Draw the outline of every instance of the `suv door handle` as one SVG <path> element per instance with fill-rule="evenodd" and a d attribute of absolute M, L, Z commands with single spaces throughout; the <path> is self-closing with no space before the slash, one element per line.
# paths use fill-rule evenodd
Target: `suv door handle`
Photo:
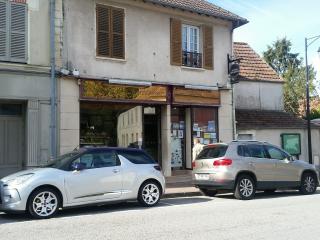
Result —
<path fill-rule="evenodd" d="M 249 162 L 249 164 L 251 167 L 254 163 L 253 162 Z"/>
<path fill-rule="evenodd" d="M 113 169 L 113 173 L 117 173 L 121 170 L 116 169 Z"/>

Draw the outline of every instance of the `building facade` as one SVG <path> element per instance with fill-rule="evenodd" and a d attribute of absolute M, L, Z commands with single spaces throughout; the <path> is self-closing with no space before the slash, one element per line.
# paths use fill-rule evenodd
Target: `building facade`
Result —
<path fill-rule="evenodd" d="M 50 154 L 50 43 L 50 24 L 49 20 L 50 6 L 49 1 L 30 0 L 20 1 L 1 0 L 0 3 L 0 177 L 19 170 L 30 167 L 37 166 L 48 161 Z"/>
<path fill-rule="evenodd" d="M 60 154 L 69 151 L 79 146 L 92 145 L 125 146 L 141 145 L 161 164 L 166 176 L 170 176 L 172 169 L 191 169 L 193 139 L 198 138 L 204 145 L 220 141 L 226 142 L 233 140 L 232 105 L 232 93 L 228 78 L 227 55 L 232 53 L 232 33 L 235 28 L 248 22 L 244 19 L 207 2 L 164 0 L 134 1 L 130 0 L 108 1 L 64 0 L 63 38 L 63 63 L 64 73 L 59 79 L 59 136 Z"/>
<path fill-rule="evenodd" d="M 240 74 L 239 83 L 235 85 L 234 90 L 236 113 L 237 139 L 246 140 L 256 140 L 268 142 L 283 148 L 296 157 L 303 160 L 308 161 L 307 125 L 306 121 L 284 111 L 283 88 L 284 82 L 268 64 L 246 43 L 234 42 L 234 53 L 236 57 L 241 59 L 240 66 Z M 320 127 L 314 124 L 312 127 L 312 147 L 313 163 L 319 166 L 320 151 L 318 147 L 320 143 Z"/>

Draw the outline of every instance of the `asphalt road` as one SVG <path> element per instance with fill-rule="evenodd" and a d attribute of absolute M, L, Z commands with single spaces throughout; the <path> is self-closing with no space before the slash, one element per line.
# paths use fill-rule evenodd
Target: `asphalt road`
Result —
<path fill-rule="evenodd" d="M 195 197 L 168 199 L 162 200 L 158 207 L 146 209 L 141 207 L 136 203 L 127 203 L 96 207 L 66 210 L 59 213 L 55 218 L 47 220 L 31 220 L 24 216 L 0 214 L 0 239 L 8 240 L 47 239 L 62 239 L 66 240 L 73 239 L 79 240 L 83 239 L 90 240 L 96 239 L 125 240 L 129 239 L 184 240 L 191 239 L 198 240 L 203 239 L 207 240 L 216 239 L 266 239 L 270 240 L 283 239 L 297 240 L 306 239 L 320 239 L 320 190 L 315 195 L 307 196 L 302 196 L 295 192 L 278 192 L 272 195 L 258 193 L 256 199 L 249 201 L 243 201 L 235 200 L 232 195 L 221 195 L 215 198 Z"/>

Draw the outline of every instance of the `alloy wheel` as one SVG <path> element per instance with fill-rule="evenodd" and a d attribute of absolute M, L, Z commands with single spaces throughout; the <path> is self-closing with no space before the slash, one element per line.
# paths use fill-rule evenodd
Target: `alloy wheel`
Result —
<path fill-rule="evenodd" d="M 160 191 L 157 185 L 153 183 L 148 183 L 147 186 L 146 184 L 142 190 L 142 198 L 145 203 L 149 205 L 152 205 L 156 203 L 159 199 L 160 195 Z"/>
<path fill-rule="evenodd" d="M 252 182 L 248 179 L 245 178 L 240 181 L 239 190 L 244 197 L 250 197 L 253 193 L 254 187 Z"/>
<path fill-rule="evenodd" d="M 305 189 L 308 193 L 310 193 L 314 192 L 316 185 L 313 177 L 311 176 L 307 176 L 305 179 L 303 184 Z"/>
<path fill-rule="evenodd" d="M 56 195 L 51 192 L 47 191 L 43 191 L 45 192 L 41 192 L 34 197 L 32 204 L 33 210 L 38 216 L 43 217 L 47 217 L 53 214 L 56 210 L 58 206 L 58 200 L 56 196 Z"/>

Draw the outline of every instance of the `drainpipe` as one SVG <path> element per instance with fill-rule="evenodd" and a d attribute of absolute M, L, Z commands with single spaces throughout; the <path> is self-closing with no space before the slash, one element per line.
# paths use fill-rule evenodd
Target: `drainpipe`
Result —
<path fill-rule="evenodd" d="M 50 158 L 52 159 L 56 157 L 57 150 L 56 141 L 56 90 L 55 61 L 55 0 L 50 0 L 50 53 L 51 75 L 51 91 L 50 95 L 51 101 L 51 108 L 50 129 Z"/>

